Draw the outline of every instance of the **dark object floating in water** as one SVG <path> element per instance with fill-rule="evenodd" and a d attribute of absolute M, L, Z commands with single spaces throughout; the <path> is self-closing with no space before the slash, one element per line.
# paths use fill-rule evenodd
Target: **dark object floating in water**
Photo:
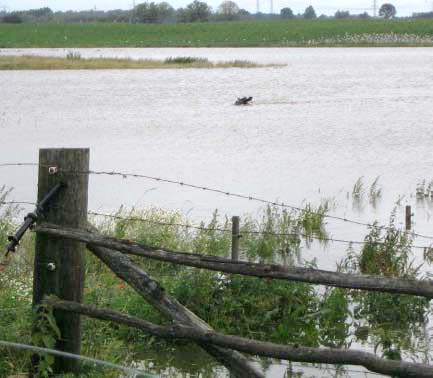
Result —
<path fill-rule="evenodd" d="M 247 105 L 252 101 L 253 97 L 241 97 L 243 98 L 238 98 L 235 103 L 235 105 Z"/>

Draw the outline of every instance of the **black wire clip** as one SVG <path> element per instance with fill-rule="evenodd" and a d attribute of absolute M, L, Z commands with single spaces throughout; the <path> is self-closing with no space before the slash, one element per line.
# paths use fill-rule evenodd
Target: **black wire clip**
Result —
<path fill-rule="evenodd" d="M 47 206 L 52 199 L 60 190 L 66 186 L 64 183 L 58 183 L 52 188 L 36 206 L 35 211 L 27 214 L 24 219 L 24 222 L 16 232 L 15 235 L 8 236 L 9 245 L 8 245 L 6 253 L 6 258 L 10 252 L 15 252 L 16 248 L 19 244 L 21 239 L 24 235 L 27 230 L 32 227 L 39 217 L 42 216 Z"/>

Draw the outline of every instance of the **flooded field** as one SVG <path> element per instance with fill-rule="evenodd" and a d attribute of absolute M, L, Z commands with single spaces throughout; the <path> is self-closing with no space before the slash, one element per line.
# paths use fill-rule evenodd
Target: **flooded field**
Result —
<path fill-rule="evenodd" d="M 433 199 L 415 197 L 417 186 L 433 179 L 433 156 L 430 143 L 433 139 L 433 48 L 364 49 L 73 49 L 85 57 L 119 57 L 160 59 L 175 56 L 197 56 L 217 60 L 244 59 L 259 63 L 278 63 L 286 66 L 273 68 L 106 71 L 0 71 L 0 134 L 3 140 L 0 162 L 37 162 L 39 147 L 91 147 L 91 169 L 145 174 L 301 206 L 307 201 L 317 205 L 324 199 L 330 199 L 332 214 L 364 222 L 388 223 L 391 212 L 396 208 L 396 223 L 401 227 L 404 221 L 404 205 L 410 204 L 414 212 L 414 230 L 422 234 L 433 235 L 432 213 Z M 92 176 L 90 182 L 90 209 L 103 212 L 114 211 L 121 206 L 141 208 L 153 206 L 168 209 L 178 209 L 196 221 L 209 219 L 215 208 L 227 215 L 257 214 L 263 204 L 234 197 L 141 179 L 114 177 Z M 1 183 L 14 188 L 10 199 L 35 201 L 36 195 L 36 167 L 2 167 L 0 171 Z M 316 258 L 318 268 L 334 270 L 347 250 L 347 244 L 329 243 L 324 246 L 313 243 L 302 250 L 304 259 Z M 362 240 L 367 232 L 365 227 L 335 220 L 327 220 L 327 231 L 335 239 Z M 0 54 L 32 54 L 65 56 L 69 50 L 32 50 L 0 50 Z M 296 363 L 293 370 L 306 372 L 304 376 L 338 376 L 336 372 L 301 368 Z M 253 105 L 241 107 L 233 106 L 233 102 L 240 96 L 254 96 Z M 270 367 L 269 377 L 282 377 L 288 366 L 276 364 Z M 353 197 L 353 185 L 361 176 L 364 188 L 362 199 Z M 368 193 L 377 176 L 381 197 L 372 202 Z M 348 377 L 365 377 L 363 372 L 351 372 Z M 415 244 L 430 245 L 428 240 L 416 239 Z M 373 350 L 375 345 L 361 347 Z"/>

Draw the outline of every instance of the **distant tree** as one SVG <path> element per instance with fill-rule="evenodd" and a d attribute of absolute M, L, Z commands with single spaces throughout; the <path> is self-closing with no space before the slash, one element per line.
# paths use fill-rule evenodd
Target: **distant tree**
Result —
<path fill-rule="evenodd" d="M 187 6 L 186 9 L 188 21 L 186 22 L 204 22 L 208 21 L 212 11 L 211 7 L 206 3 L 198 0 L 195 0 Z"/>
<path fill-rule="evenodd" d="M 246 17 L 251 15 L 251 13 L 245 9 L 242 8 L 238 10 L 240 11 L 238 12 L 239 16 L 244 16 Z"/>
<path fill-rule="evenodd" d="M 176 12 L 176 21 L 179 23 L 185 23 L 190 22 L 189 14 L 187 10 L 184 8 L 178 8 Z"/>
<path fill-rule="evenodd" d="M 366 12 L 359 14 L 357 17 L 361 19 L 366 19 L 370 18 L 370 15 Z"/>
<path fill-rule="evenodd" d="M 280 10 L 280 17 L 283 19 L 293 19 L 295 17 L 293 12 L 291 8 L 285 7 Z"/>
<path fill-rule="evenodd" d="M 382 5 L 379 11 L 379 16 L 382 16 L 387 19 L 392 18 L 394 18 L 397 13 L 395 6 L 389 3 L 387 3 Z"/>
<path fill-rule="evenodd" d="M 313 7 L 310 4 L 305 10 L 303 16 L 306 19 L 313 19 L 317 18 L 316 13 Z"/>
<path fill-rule="evenodd" d="M 334 16 L 337 19 L 343 19 L 350 18 L 350 13 L 349 11 L 337 10 L 337 11 Z"/>
<path fill-rule="evenodd" d="M 413 13 L 412 14 L 412 18 L 433 18 L 433 12 L 415 12 Z"/>
<path fill-rule="evenodd" d="M 235 2 L 230 0 L 226 0 L 221 3 L 218 8 L 218 12 L 222 17 L 222 19 L 229 20 L 234 20 L 239 19 L 239 10 L 240 10 L 238 6 Z"/>
<path fill-rule="evenodd" d="M 174 8 L 168 3 L 166 2 L 162 2 L 158 4 L 158 13 L 160 21 L 161 22 L 167 22 L 174 21 L 175 17 L 175 12 Z"/>
<path fill-rule="evenodd" d="M 37 18 L 50 16 L 54 13 L 53 12 L 50 8 L 47 7 L 36 9 L 31 9 L 27 11 L 23 12 L 31 16 L 33 16 Z"/>
<path fill-rule="evenodd" d="M 23 20 L 19 15 L 15 13 L 10 13 L 12 14 L 7 14 L 4 16 L 3 17 L 1 21 L 4 23 L 17 24 L 19 24 L 23 22 Z"/>
<path fill-rule="evenodd" d="M 323 14 L 322 14 L 317 18 L 321 19 L 325 19 L 329 18 L 327 15 Z"/>
<path fill-rule="evenodd" d="M 172 18 L 174 18 L 174 10 L 171 5 L 166 2 L 157 3 L 151 2 L 147 2 L 137 5 L 134 9 L 133 14 L 133 18 L 134 22 L 143 23 L 161 23 L 169 21 Z"/>

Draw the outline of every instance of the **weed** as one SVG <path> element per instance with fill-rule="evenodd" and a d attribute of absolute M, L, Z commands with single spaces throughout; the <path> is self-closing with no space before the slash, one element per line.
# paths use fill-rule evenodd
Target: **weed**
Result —
<path fill-rule="evenodd" d="M 382 195 L 382 190 L 379 185 L 379 177 L 380 179 L 379 175 L 373 182 L 370 187 L 369 192 L 369 200 L 371 204 L 375 207 L 378 199 L 380 199 Z"/>
<path fill-rule="evenodd" d="M 81 60 L 81 58 L 82 58 L 80 53 L 79 52 L 69 51 L 66 56 L 66 59 L 71 60 Z"/>

